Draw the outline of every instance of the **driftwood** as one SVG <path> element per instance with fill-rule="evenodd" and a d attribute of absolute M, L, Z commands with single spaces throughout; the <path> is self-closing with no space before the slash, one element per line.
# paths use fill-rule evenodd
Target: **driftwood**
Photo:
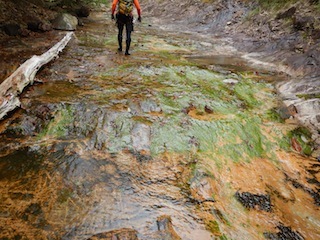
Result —
<path fill-rule="evenodd" d="M 39 56 L 34 56 L 25 62 L 9 77 L 5 81 L 1 83 L 0 88 L 0 121 L 8 113 L 21 105 L 19 97 L 23 90 L 26 86 L 33 83 L 35 76 L 39 69 L 44 65 L 48 63 L 53 59 L 57 57 L 58 55 L 65 47 L 72 38 L 73 32 L 68 32 L 63 39 L 46 52 Z"/>

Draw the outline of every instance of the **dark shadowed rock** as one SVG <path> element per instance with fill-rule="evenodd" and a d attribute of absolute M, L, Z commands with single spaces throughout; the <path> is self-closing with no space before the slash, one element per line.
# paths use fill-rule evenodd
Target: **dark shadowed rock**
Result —
<path fill-rule="evenodd" d="M 298 31 L 305 31 L 314 29 L 315 18 L 310 16 L 294 16 L 293 19 L 293 28 Z"/>
<path fill-rule="evenodd" d="M 90 14 L 90 8 L 86 6 L 81 6 L 80 9 L 79 8 L 76 12 L 78 17 L 88 17 Z"/>
<path fill-rule="evenodd" d="M 320 39 L 320 29 L 313 29 L 312 34 L 311 32 L 311 37 L 315 40 Z"/>
<path fill-rule="evenodd" d="M 29 30 L 35 32 L 44 32 L 51 31 L 52 29 L 52 25 L 50 23 L 46 23 L 39 21 L 32 21 L 27 23 L 28 27 Z"/>
<path fill-rule="evenodd" d="M 27 23 L 28 30 L 35 32 L 38 32 L 39 31 L 39 27 L 40 21 L 31 21 Z"/>
<path fill-rule="evenodd" d="M 30 205 L 29 205 L 25 211 L 22 217 L 23 220 L 31 222 L 34 225 L 48 225 L 48 224 L 45 218 L 45 215 L 39 203 L 34 203 Z"/>
<path fill-rule="evenodd" d="M 280 231 L 276 233 L 264 233 L 264 235 L 266 239 L 277 240 L 304 240 L 304 239 L 298 232 L 292 231 L 293 230 L 289 227 L 285 227 L 287 226 L 279 225 L 281 226 L 277 226 L 277 229 Z"/>
<path fill-rule="evenodd" d="M 5 24 L 2 28 L 5 33 L 10 36 L 16 36 L 20 35 L 20 32 L 19 32 L 21 28 L 20 25 L 12 23 L 8 24 Z"/>
<path fill-rule="evenodd" d="M 282 120 L 284 120 L 289 119 L 292 115 L 291 111 L 288 109 L 290 108 L 284 105 L 281 105 L 276 111 L 279 115 Z"/>
<path fill-rule="evenodd" d="M 287 10 L 278 14 L 276 17 L 276 20 L 281 19 L 290 18 L 294 15 L 296 11 L 296 7 L 292 7 Z"/>
<path fill-rule="evenodd" d="M 312 4 L 318 4 L 319 2 L 319 0 L 309 0 L 309 3 Z"/>
<path fill-rule="evenodd" d="M 254 209 L 258 207 L 259 209 L 267 212 L 271 212 L 272 208 L 270 196 L 268 195 L 264 195 L 254 194 L 247 192 L 239 193 L 238 191 L 235 195 L 236 199 L 245 207 L 249 209 Z"/>
<path fill-rule="evenodd" d="M 133 229 L 126 228 L 122 228 L 122 229 L 115 230 L 103 233 L 100 233 L 93 236 L 87 239 L 88 240 L 138 240 L 137 233 L 137 231 Z"/>

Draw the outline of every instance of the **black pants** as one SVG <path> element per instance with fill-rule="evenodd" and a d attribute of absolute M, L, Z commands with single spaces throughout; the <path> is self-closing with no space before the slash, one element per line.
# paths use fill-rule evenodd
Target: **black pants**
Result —
<path fill-rule="evenodd" d="M 124 25 L 126 28 L 126 53 L 130 52 L 129 51 L 130 46 L 131 42 L 131 33 L 133 30 L 133 17 L 118 13 L 117 16 L 117 22 L 119 33 L 118 31 L 118 36 L 119 50 L 123 51 L 122 50 L 122 44 Z"/>

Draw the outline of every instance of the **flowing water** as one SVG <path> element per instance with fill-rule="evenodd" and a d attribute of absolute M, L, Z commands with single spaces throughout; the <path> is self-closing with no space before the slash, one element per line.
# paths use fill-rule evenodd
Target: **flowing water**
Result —
<path fill-rule="evenodd" d="M 147 24 L 137 25 L 133 35 L 132 54 L 129 58 L 117 53 L 116 30 L 105 14 L 97 13 L 79 30 L 72 41 L 57 60 L 43 68 L 37 76 L 37 83 L 27 89 L 22 96 L 22 107 L 1 122 L 0 173 L 0 239 L 87 239 L 96 234 L 124 228 L 137 230 L 138 239 L 266 239 L 320 239 L 319 161 L 309 156 L 313 148 L 308 131 L 297 124 L 289 109 L 282 107 L 272 83 L 283 79 L 278 75 L 249 67 L 241 58 L 231 55 L 226 45 L 224 55 L 220 54 L 222 46 L 208 37 L 206 42 L 189 33 L 172 33 Z M 159 218 L 170 215 L 173 227 L 164 234 Z"/>

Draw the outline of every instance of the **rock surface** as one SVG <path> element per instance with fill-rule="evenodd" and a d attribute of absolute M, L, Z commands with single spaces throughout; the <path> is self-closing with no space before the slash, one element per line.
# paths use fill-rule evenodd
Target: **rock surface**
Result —
<path fill-rule="evenodd" d="M 103 233 L 97 234 L 87 239 L 88 240 L 138 240 L 137 233 L 135 230 L 127 228 L 122 228 L 124 229 L 120 229 L 107 232 Z"/>
<path fill-rule="evenodd" d="M 76 30 L 76 29 L 78 25 L 78 19 L 70 14 L 64 13 L 63 14 L 59 14 L 53 21 L 53 28 L 59 30 L 63 30 L 72 31 Z"/>

